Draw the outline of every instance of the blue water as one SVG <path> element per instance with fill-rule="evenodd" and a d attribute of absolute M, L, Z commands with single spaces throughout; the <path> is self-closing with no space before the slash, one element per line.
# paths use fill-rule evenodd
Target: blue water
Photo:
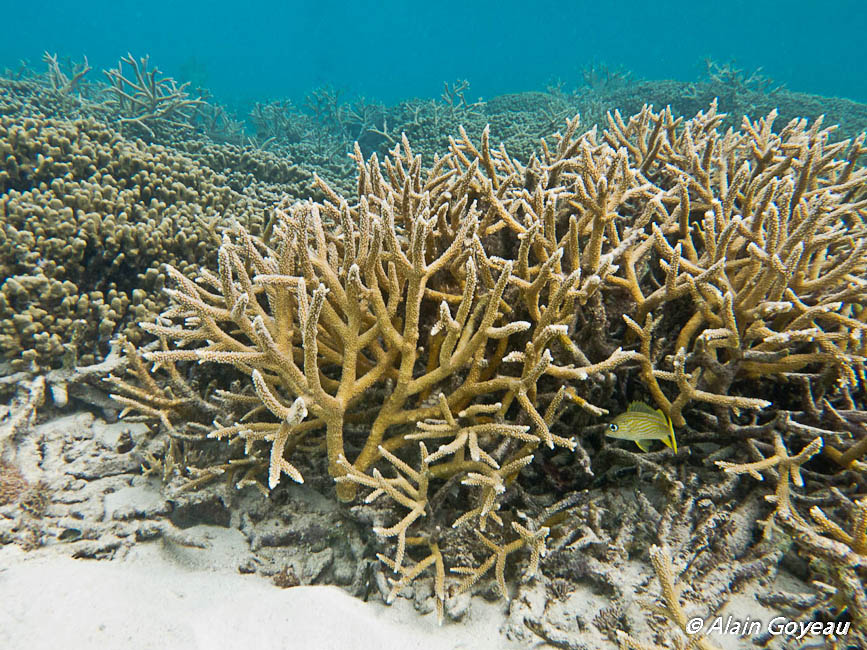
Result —
<path fill-rule="evenodd" d="M 580 83 L 580 71 L 594 61 L 626 69 L 639 78 L 694 80 L 702 74 L 704 56 L 723 62 L 733 60 L 747 71 L 761 66 L 765 75 L 793 90 L 867 101 L 867 2 L 863 0 L 824 0 L 695 2 L 623 0 L 619 2 L 490 1 L 478 2 L 342 2 L 334 0 L 247 3 L 223 1 L 115 0 L 29 2 L 2 0 L 3 36 L 0 40 L 0 68 L 16 66 L 23 57 L 40 70 L 43 50 L 77 59 L 86 54 L 95 72 L 116 65 L 121 54 L 148 55 L 161 72 L 208 87 L 219 101 L 233 105 L 279 98 L 299 98 L 323 83 L 390 103 L 409 97 L 439 97 L 444 80 L 468 79 L 471 85 L 467 100 L 526 90 L 540 90 L 558 77 L 568 89 Z"/>

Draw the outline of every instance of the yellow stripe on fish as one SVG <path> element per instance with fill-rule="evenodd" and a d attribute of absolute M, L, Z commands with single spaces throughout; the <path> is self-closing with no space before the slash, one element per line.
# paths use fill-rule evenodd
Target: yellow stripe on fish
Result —
<path fill-rule="evenodd" d="M 635 442 L 642 451 L 648 451 L 647 440 L 660 440 L 677 454 L 677 444 L 671 420 L 660 409 L 654 409 L 650 406 L 642 402 L 631 402 L 626 412 L 615 417 L 609 425 L 605 435 L 613 438 L 631 440 Z"/>

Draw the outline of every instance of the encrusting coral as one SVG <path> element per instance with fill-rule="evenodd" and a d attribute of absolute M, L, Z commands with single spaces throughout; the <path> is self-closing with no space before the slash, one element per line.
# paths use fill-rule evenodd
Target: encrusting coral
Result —
<path fill-rule="evenodd" d="M 566 425 L 563 413 L 572 404 L 581 408 L 570 420 L 589 422 L 618 404 L 601 390 L 626 374 L 680 428 L 693 415 L 716 423 L 720 440 L 777 435 L 777 455 L 749 466 L 725 465 L 730 472 L 755 472 L 775 465 L 798 481 L 798 468 L 822 443 L 788 459 L 781 439 L 816 429 L 788 418 L 756 413 L 771 406 L 775 383 L 802 380 L 825 400 L 850 395 L 864 371 L 867 290 L 864 217 L 867 212 L 867 170 L 858 167 L 865 137 L 832 144 L 829 129 L 795 120 L 775 134 L 772 115 L 721 134 L 715 105 L 688 121 L 648 108 L 627 120 L 612 114 L 608 131 L 579 133 L 577 117 L 524 164 L 492 145 L 486 128 L 477 146 L 462 129 L 447 153 L 425 165 L 405 138 L 382 164 L 375 154 L 365 161 L 357 146 L 358 193 L 350 202 L 317 178 L 324 201 L 282 202 L 260 236 L 236 222 L 223 226 L 216 270 L 202 269 L 192 278 L 172 268 L 171 307 L 143 329 L 161 341 L 158 349 L 128 350 L 137 381 L 114 378 L 118 400 L 148 417 L 158 417 L 175 441 L 218 437 L 242 444 L 245 451 L 244 483 L 257 480 L 273 489 L 284 474 L 300 482 L 299 460 L 322 447 L 340 499 L 353 500 L 361 487 L 369 502 L 384 496 L 403 514 L 375 531 L 397 545 L 383 562 L 398 574 L 391 596 L 432 566 L 440 616 L 446 595 L 444 550 L 450 536 L 433 522 L 448 503 L 456 530 L 470 526 L 486 549 L 479 564 L 447 567 L 465 577 L 456 590 L 466 590 L 492 569 L 504 597 L 506 557 L 524 548 L 530 551 L 530 574 L 540 564 L 555 517 L 530 521 L 503 503 L 522 471 L 547 449 L 570 449 L 589 475 L 591 438 Z M 203 396 L 187 385 L 179 366 L 195 362 L 225 367 L 213 377 L 223 387 Z M 231 465 L 186 471 L 196 485 L 224 473 Z M 169 373 L 174 391 L 155 381 L 141 360 Z M 839 538 L 841 533 L 821 514 L 822 529 Z"/>

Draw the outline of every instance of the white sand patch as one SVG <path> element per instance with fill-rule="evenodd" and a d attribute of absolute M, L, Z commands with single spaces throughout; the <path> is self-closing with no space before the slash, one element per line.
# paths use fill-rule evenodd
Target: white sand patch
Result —
<path fill-rule="evenodd" d="M 260 577 L 219 569 L 215 571 L 190 570 L 160 553 L 138 554 L 131 561 L 99 562 L 70 559 L 48 551 L 25 554 L 11 546 L 0 550 L 0 648 L 15 650 L 122 648 L 132 650 L 215 650 L 223 648 L 254 648 L 258 650 L 324 650 L 401 648 L 408 650 L 471 649 L 475 650 L 519 648 L 498 633 L 503 619 L 502 605 L 491 605 L 474 598 L 470 611 L 462 623 L 438 626 L 434 614 L 421 616 L 402 598 L 392 606 L 358 600 L 336 587 L 304 586 L 281 590 Z"/>

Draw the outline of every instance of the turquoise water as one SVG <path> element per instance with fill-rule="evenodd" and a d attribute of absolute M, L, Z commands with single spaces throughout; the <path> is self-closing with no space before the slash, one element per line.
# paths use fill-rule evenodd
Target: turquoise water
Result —
<path fill-rule="evenodd" d="M 4 1 L 0 69 L 17 66 L 22 58 L 41 68 L 40 59 L 45 50 L 78 60 L 85 54 L 96 72 L 114 66 L 127 51 L 139 57 L 148 54 L 163 73 L 209 88 L 218 100 L 231 106 L 278 98 L 300 98 L 322 83 L 390 103 L 409 97 L 438 97 L 446 80 L 467 79 L 471 85 L 468 99 L 543 88 L 560 78 L 568 88 L 579 84 L 582 70 L 593 62 L 628 70 L 637 78 L 691 80 L 701 77 L 705 56 L 720 62 L 732 61 L 745 71 L 763 67 L 762 73 L 792 90 L 867 101 L 867 4 L 862 0 L 793 0 L 789 2 L 736 0 L 721 3 L 665 1 L 577 2 L 381 2 L 260 2 L 256 3 L 105 0 L 78 2 L 63 0 L 41 3 Z"/>

